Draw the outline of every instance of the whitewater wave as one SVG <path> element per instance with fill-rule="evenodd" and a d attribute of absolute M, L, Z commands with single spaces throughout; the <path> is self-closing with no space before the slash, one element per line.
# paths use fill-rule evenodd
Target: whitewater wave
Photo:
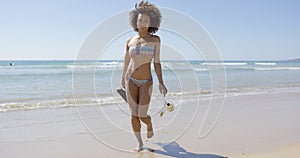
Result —
<path fill-rule="evenodd" d="M 209 69 L 207 69 L 195 68 L 194 71 L 202 72 L 209 71 Z"/>
<path fill-rule="evenodd" d="M 101 68 L 99 69 L 115 68 L 122 68 L 122 65 L 121 64 L 116 62 L 117 63 L 106 63 L 96 64 L 80 65 L 67 65 L 67 68 L 70 69 L 97 69 Z"/>
<path fill-rule="evenodd" d="M 84 106 L 102 106 L 106 105 L 127 104 L 119 95 L 115 94 L 111 96 L 101 96 L 101 95 L 96 98 L 76 98 L 76 101 L 72 98 L 56 100 L 52 100 L 35 102 L 24 102 L 18 101 L 6 103 L 0 103 L 0 112 L 16 111 L 19 110 L 19 111 L 39 109 L 51 109 L 71 107 Z M 220 91 L 204 90 L 200 90 L 177 92 L 169 92 L 167 96 L 168 100 L 176 102 L 179 100 L 183 99 L 183 101 L 186 99 L 194 99 L 207 100 L 212 99 L 215 97 L 223 97 L 221 96 L 230 97 L 246 95 L 268 94 L 272 93 L 293 92 L 300 92 L 300 85 L 292 85 L 288 86 L 280 87 L 282 86 L 268 87 L 260 87 L 238 88 L 227 88 L 225 93 L 224 89 Z M 158 93 L 154 93 L 152 96 L 152 100 L 160 100 L 162 95 Z"/>
<path fill-rule="evenodd" d="M 11 69 L 56 69 L 63 68 L 66 66 L 64 65 L 17 65 L 13 66 L 2 66 L 2 68 Z M 1 65 L 0 67 L 1 69 Z"/>
<path fill-rule="evenodd" d="M 254 68 L 254 70 L 261 71 L 274 71 L 289 70 L 300 70 L 300 67 L 279 67 L 265 68 L 258 67 Z"/>
<path fill-rule="evenodd" d="M 256 62 L 253 64 L 257 65 L 261 65 L 272 66 L 276 65 L 276 63 L 262 62 Z"/>
<path fill-rule="evenodd" d="M 203 63 L 200 65 L 214 66 L 236 66 L 247 65 L 247 63 L 245 62 L 234 63 L 236 62 L 229 63 L 221 62 L 216 62 L 214 63 Z"/>
<path fill-rule="evenodd" d="M 106 105 L 122 103 L 123 102 L 122 98 L 118 97 L 114 97 L 110 96 L 111 97 L 91 98 L 77 98 L 75 102 L 74 98 L 55 100 L 51 100 L 39 102 L 17 102 L 1 103 L 0 106 L 0 112 L 12 111 L 19 110 L 31 110 L 35 109 L 52 108 L 58 108 L 73 107 L 80 106 L 99 105 Z"/>

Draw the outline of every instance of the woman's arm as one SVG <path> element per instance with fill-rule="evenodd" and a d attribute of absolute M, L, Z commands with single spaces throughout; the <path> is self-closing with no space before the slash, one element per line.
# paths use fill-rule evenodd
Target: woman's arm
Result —
<path fill-rule="evenodd" d="M 157 36 L 155 36 L 156 40 L 155 38 L 155 45 L 154 62 L 154 67 L 159 83 L 159 88 L 160 92 L 164 95 L 167 93 L 167 89 L 164 84 L 162 74 L 162 72 L 160 60 L 160 46 L 161 42 L 159 37 Z"/>
<path fill-rule="evenodd" d="M 125 77 L 129 63 L 130 62 L 129 49 L 128 42 L 129 44 L 130 39 L 128 39 L 126 43 L 126 51 L 124 59 L 123 72 L 122 76 L 121 85 L 124 89 L 125 87 Z"/>

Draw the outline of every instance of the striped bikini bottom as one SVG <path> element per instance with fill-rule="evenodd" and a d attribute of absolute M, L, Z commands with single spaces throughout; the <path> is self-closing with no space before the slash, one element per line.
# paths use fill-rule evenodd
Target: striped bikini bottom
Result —
<path fill-rule="evenodd" d="M 138 87 L 140 87 L 144 84 L 152 81 L 153 80 L 152 75 L 150 78 L 142 80 L 136 79 L 131 76 L 132 75 L 127 74 L 126 77 L 126 79 L 131 81 Z"/>

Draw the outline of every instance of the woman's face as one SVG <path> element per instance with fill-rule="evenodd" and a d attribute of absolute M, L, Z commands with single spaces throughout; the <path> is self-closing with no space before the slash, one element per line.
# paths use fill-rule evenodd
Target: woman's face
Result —
<path fill-rule="evenodd" d="M 149 28 L 151 23 L 150 20 L 150 16 L 146 14 L 138 14 L 137 23 L 137 27 L 139 31 L 148 31 L 148 27 Z"/>

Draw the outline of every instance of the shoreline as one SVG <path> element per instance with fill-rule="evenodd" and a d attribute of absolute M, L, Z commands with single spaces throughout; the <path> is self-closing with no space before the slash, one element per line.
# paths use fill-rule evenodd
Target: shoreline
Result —
<path fill-rule="evenodd" d="M 44 101 L 18 102 L 19 101 L 14 102 L 0 103 L 0 113 L 23 111 L 45 109 L 51 109 L 68 108 L 84 106 L 111 106 L 115 104 L 124 104 L 123 99 L 115 91 L 111 94 L 97 95 L 97 99 L 93 98 L 87 98 L 83 97 L 76 100 L 80 103 L 75 104 L 73 96 L 66 97 L 54 99 L 51 99 Z M 289 93 L 300 92 L 300 84 L 289 84 L 272 86 L 248 87 L 238 87 L 226 88 L 226 92 L 224 95 L 225 98 L 237 97 L 242 96 L 263 95 L 270 94 Z M 174 100 L 174 102 L 179 102 L 179 98 L 183 98 L 184 101 L 195 101 L 198 99 L 197 96 L 200 95 L 200 100 L 203 101 L 211 99 L 211 97 L 223 97 L 221 92 L 213 91 L 205 89 L 195 90 L 179 92 L 175 91 L 176 92 L 171 92 L 167 95 L 167 99 Z M 152 95 L 152 101 L 161 99 L 161 95 L 156 91 Z"/>
<path fill-rule="evenodd" d="M 3 156 L 8 158 L 13 157 L 70 157 L 74 158 L 79 157 L 97 157 L 105 155 L 107 157 L 168 157 L 201 156 L 205 158 L 222 157 L 231 157 L 235 158 L 252 157 L 256 158 L 265 157 L 275 157 L 279 155 L 282 157 L 290 157 L 292 151 L 294 157 L 299 157 L 300 136 L 299 132 L 300 128 L 297 124 L 300 120 L 299 112 L 298 99 L 300 92 L 284 92 L 280 93 L 251 95 L 245 96 L 234 96 L 225 98 L 224 108 L 220 118 L 213 130 L 205 137 L 200 139 L 197 137 L 200 125 L 205 113 L 209 101 L 201 101 L 195 116 L 191 122 L 192 115 L 195 111 L 196 102 L 187 100 L 173 113 L 166 113 L 163 118 L 157 116 L 153 116 L 155 135 L 151 141 L 145 143 L 145 147 L 150 147 L 157 150 L 153 153 L 144 150 L 142 153 L 120 152 L 110 147 L 114 147 L 128 151 L 136 146 L 136 142 L 131 131 L 129 115 L 125 113 L 120 113 L 120 109 L 111 106 L 97 107 L 78 107 L 79 109 L 72 107 L 68 108 L 46 109 L 0 113 L 0 151 Z M 84 122 L 84 125 L 79 118 L 77 109 Z M 145 137 L 145 127 L 143 124 L 143 137 Z M 91 133 L 83 126 L 87 126 Z M 104 111 L 106 115 L 100 115 Z M 126 112 L 126 106 L 124 103 L 124 108 Z M 14 150 L 19 152 L 11 152 Z"/>

